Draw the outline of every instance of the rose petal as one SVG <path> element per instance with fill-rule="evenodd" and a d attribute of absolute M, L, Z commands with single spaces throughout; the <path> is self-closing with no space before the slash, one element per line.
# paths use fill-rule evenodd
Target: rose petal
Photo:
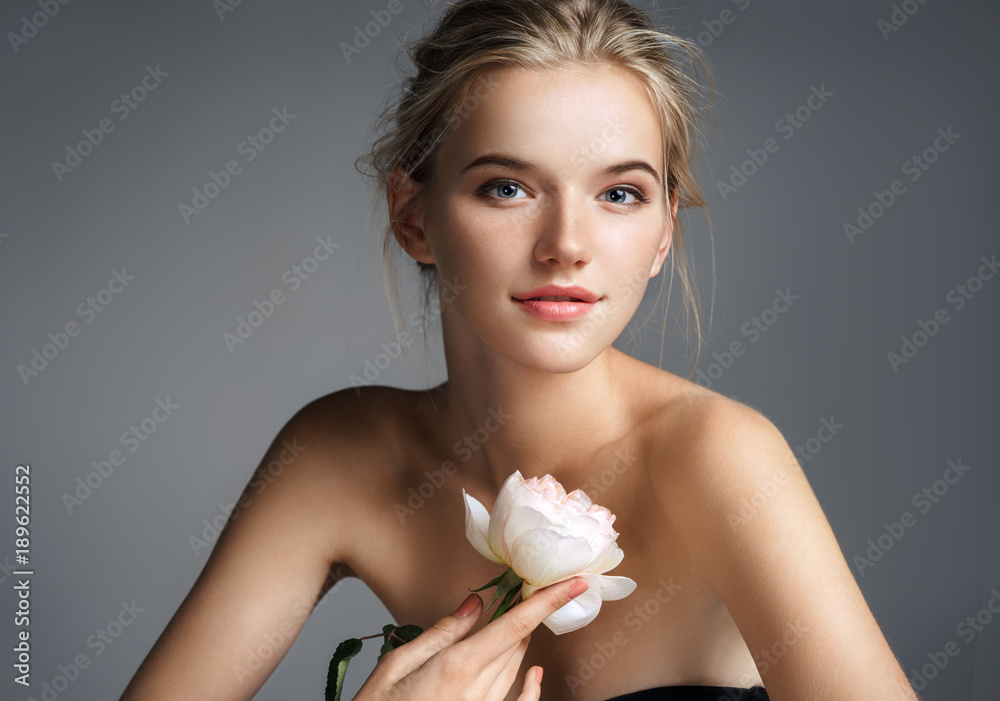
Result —
<path fill-rule="evenodd" d="M 565 501 L 567 495 L 562 485 L 552 476 L 547 474 L 540 478 L 532 478 L 525 481 L 525 486 L 543 497 L 548 501 L 555 503 L 561 503 Z"/>
<path fill-rule="evenodd" d="M 553 523 L 547 515 L 531 506 L 519 506 L 511 511 L 502 532 L 501 543 L 501 553 L 507 555 L 513 552 L 512 546 L 521 535 L 529 530 L 544 529 L 551 530 L 556 535 L 564 537 L 575 535 L 565 526 Z"/>
<path fill-rule="evenodd" d="M 624 598 L 634 592 L 637 586 L 635 581 L 627 577 L 620 576 L 594 575 L 593 577 L 597 579 L 600 590 L 600 596 L 603 601 L 612 601 Z M 593 579 L 588 577 L 588 581 L 591 587 L 594 587 Z"/>
<path fill-rule="evenodd" d="M 511 512 L 518 507 L 537 503 L 537 499 L 532 492 L 523 486 L 523 477 L 518 469 L 507 478 L 502 486 L 494 503 L 487 540 L 496 553 L 510 554 L 510 544 L 504 541 L 504 530 Z"/>
<path fill-rule="evenodd" d="M 595 581 L 596 575 L 581 575 L 587 580 L 589 585 L 588 589 L 548 616 L 543 622 L 556 635 L 564 634 L 582 628 L 594 620 L 600 611 L 602 602 L 600 594 L 601 586 Z"/>
<path fill-rule="evenodd" d="M 567 502 L 572 501 L 580 504 L 583 507 L 584 511 L 592 506 L 592 501 L 586 493 L 579 489 L 575 489 L 567 495 Z"/>
<path fill-rule="evenodd" d="M 514 543 L 511 551 L 512 557 L 511 566 L 519 576 L 534 585 L 543 585 L 557 581 L 571 574 L 580 572 L 593 557 L 593 552 L 586 539 L 569 536 L 562 536 L 549 529 L 532 529 L 521 534 Z"/>
<path fill-rule="evenodd" d="M 463 490 L 466 514 L 466 534 L 469 541 L 480 554 L 498 564 L 508 564 L 494 553 L 488 543 L 485 534 L 489 531 L 490 516 L 483 504 Z"/>
<path fill-rule="evenodd" d="M 599 521 L 586 514 L 565 518 L 566 533 L 587 539 L 596 554 L 608 548 L 613 541 L 606 530 Z"/>
<path fill-rule="evenodd" d="M 518 469 L 505 480 L 495 501 L 492 515 L 476 500 L 465 492 L 467 537 L 477 550 L 491 561 L 509 565 L 524 580 L 521 587 L 521 599 L 529 598 L 541 588 L 566 579 L 581 576 L 588 581 L 590 588 L 547 618 L 544 623 L 557 635 L 584 627 L 598 615 L 603 601 L 623 599 L 636 589 L 636 583 L 628 577 L 603 575 L 621 563 L 625 553 L 615 544 L 619 534 L 613 528 L 616 516 L 607 508 L 594 504 L 588 495 L 579 489 L 567 494 L 560 483 L 550 475 L 525 480 Z"/>
<path fill-rule="evenodd" d="M 591 573 L 598 574 L 602 574 L 618 566 L 624 558 L 624 551 L 613 542 L 608 548 L 602 551 L 598 548 L 593 548 L 600 553 L 584 570 Z"/>

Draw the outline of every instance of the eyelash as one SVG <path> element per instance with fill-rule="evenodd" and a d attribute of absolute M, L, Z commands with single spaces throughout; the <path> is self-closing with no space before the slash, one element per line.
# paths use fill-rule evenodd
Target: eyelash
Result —
<path fill-rule="evenodd" d="M 605 193 L 615 190 L 619 190 L 633 195 L 637 201 L 629 203 L 611 203 L 614 204 L 621 204 L 622 206 L 632 208 L 640 206 L 649 202 L 649 198 L 636 188 L 629 186 L 616 186 L 603 191 Z M 520 189 L 524 190 L 525 188 L 516 182 L 511 180 L 502 179 L 500 180 L 492 180 L 482 185 L 476 190 L 475 194 L 481 196 L 486 196 L 491 191 L 503 185 L 511 185 Z M 493 196 L 497 200 L 511 200 L 517 198 L 505 198 Z"/>

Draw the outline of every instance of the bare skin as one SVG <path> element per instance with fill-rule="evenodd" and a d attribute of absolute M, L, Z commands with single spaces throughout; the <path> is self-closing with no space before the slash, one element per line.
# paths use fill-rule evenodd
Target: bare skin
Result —
<path fill-rule="evenodd" d="M 582 629 L 558 637 L 542 625 L 535 631 L 521 667 L 521 677 L 535 664 L 546 670 L 545 699 L 599 701 L 624 693 L 657 686 L 692 684 L 747 687 L 763 683 L 749 651 L 721 600 L 709 590 L 684 552 L 681 534 L 666 519 L 651 487 L 650 469 L 669 468 L 670 452 L 655 454 L 665 417 L 694 403 L 685 391 L 708 402 L 710 394 L 695 385 L 616 353 L 633 376 L 621 386 L 622 394 L 633 398 L 634 421 L 616 437 L 582 446 L 561 460 L 542 466 L 520 463 L 516 466 L 526 478 L 550 473 L 569 490 L 580 486 L 619 516 L 614 524 L 626 559 L 609 574 L 633 578 L 638 589 L 623 600 L 604 603 L 597 619 Z M 447 384 L 423 394 L 371 388 L 367 392 L 378 393 L 378 406 L 393 415 L 398 449 L 410 455 L 405 478 L 378 491 L 367 530 L 384 548 L 359 551 L 351 566 L 398 620 L 427 626 L 469 589 L 484 584 L 505 569 L 481 557 L 465 539 L 462 487 L 491 510 L 500 487 L 484 474 L 482 449 L 506 430 L 503 424 L 480 449 L 470 453 L 461 446 L 477 444 L 472 432 L 451 432 L 440 414 L 448 404 Z M 433 473 L 440 472 L 449 460 L 458 470 L 432 491 L 424 485 L 425 503 L 412 511 L 406 501 Z M 589 674 L 585 664 L 596 656 L 600 669 Z M 478 631 L 489 619 L 487 614 L 472 631 Z M 472 440 L 453 449 L 467 434 Z M 497 425 L 485 416 L 483 426 Z M 654 381 L 661 393 L 650 392 Z M 515 688 L 506 699 L 517 699 Z"/>
<path fill-rule="evenodd" d="M 658 274 L 669 251 L 676 203 L 664 198 L 659 124 L 643 85 L 622 69 L 602 66 L 543 72 L 498 72 L 489 93 L 439 149 L 436 184 L 425 204 L 393 228 L 409 256 L 434 266 L 459 292 L 442 305 L 442 327 L 449 381 L 423 393 L 376 387 L 338 392 L 309 404 L 282 429 L 262 466 L 279 456 L 284 441 L 298 439 L 305 449 L 224 532 L 200 578 L 123 698 L 251 698 L 291 645 L 330 571 L 361 577 L 399 622 L 429 627 L 449 615 L 468 593 L 504 569 L 480 556 L 465 539 L 462 487 L 491 510 L 502 482 L 517 468 L 526 478 L 550 473 L 569 490 L 580 487 L 615 514 L 624 561 L 608 574 L 632 577 L 638 589 L 623 600 L 605 602 L 595 622 L 561 637 L 535 627 L 504 701 L 532 692 L 526 676 L 534 665 L 546 670 L 540 696 L 547 701 L 597 701 L 650 687 L 678 685 L 749 686 L 764 683 L 772 700 L 865 698 L 916 699 L 854 580 L 814 494 L 779 430 L 757 411 L 625 355 L 611 345 L 637 309 L 648 279 Z M 584 286 L 599 296 L 587 324 L 535 318 L 517 299 L 545 284 Z M 389 185 L 389 206 L 396 213 L 417 188 L 398 172 Z M 281 631 L 274 653 L 251 665 L 256 644 Z M 481 665 L 466 670 L 470 685 L 483 674 Z M 469 635 L 481 633 L 489 616 L 481 617 Z M 408 503 L 411 487 L 426 503 Z"/>
<path fill-rule="evenodd" d="M 342 578 L 356 576 L 350 564 L 370 554 L 377 521 L 376 503 L 365 499 L 373 486 L 379 490 L 401 477 L 391 443 L 386 442 L 393 429 L 386 408 L 367 391 L 359 398 L 346 390 L 312 402 L 292 418 L 281 431 L 243 493 L 202 574 L 124 692 L 122 699 L 251 699 L 290 648 L 314 604 Z M 480 621 L 484 604 L 477 594 L 466 595 L 460 608 L 425 625 L 425 631 L 413 641 L 383 656 L 355 698 L 359 701 L 464 699 L 540 701 L 542 669 L 533 666 L 520 675 L 521 663 L 535 629 L 547 616 L 587 589 L 587 583 L 575 577 L 538 590 L 529 600 L 492 622 Z M 281 470 L 267 468 L 281 459 Z"/>

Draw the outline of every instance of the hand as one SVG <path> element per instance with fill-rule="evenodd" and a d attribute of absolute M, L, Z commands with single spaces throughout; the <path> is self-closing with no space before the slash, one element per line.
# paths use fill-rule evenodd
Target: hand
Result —
<path fill-rule="evenodd" d="M 385 654 L 355 697 L 355 701 L 387 701 L 391 699 L 404 699 L 408 701 L 439 701 L 443 699 L 467 701 L 503 701 L 514 683 L 533 630 L 548 616 L 588 588 L 583 578 L 573 578 L 541 589 L 466 640 L 461 640 L 476 624 L 482 614 L 482 601 L 477 594 L 471 594 L 456 612 L 440 620 L 411 641 Z M 536 666 L 527 670 L 517 701 L 539 701 L 541 689 L 540 679 L 542 668 Z M 569 591 L 576 581 L 584 584 L 570 596 Z M 463 607 L 468 608 L 466 615 L 458 615 Z"/>

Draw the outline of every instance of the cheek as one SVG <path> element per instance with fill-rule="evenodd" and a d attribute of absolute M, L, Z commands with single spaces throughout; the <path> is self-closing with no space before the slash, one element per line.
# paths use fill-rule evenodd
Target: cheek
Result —
<path fill-rule="evenodd" d="M 640 299 L 648 283 L 651 270 L 657 253 L 661 228 L 654 230 L 656 223 L 640 226 L 621 227 L 619 230 L 606 232 L 605 242 L 599 251 L 595 251 L 595 261 L 600 256 L 608 271 L 608 278 L 617 297 L 623 301 L 633 298 Z"/>
<path fill-rule="evenodd" d="M 441 254 L 450 264 L 461 269 L 477 268 L 484 272 L 501 267 L 510 260 L 510 245 L 511 240 L 509 222 L 505 222 L 499 218 L 490 216 L 488 212 L 476 212 L 474 208 L 457 206 L 449 209 L 441 223 L 439 239 L 444 243 Z"/>

